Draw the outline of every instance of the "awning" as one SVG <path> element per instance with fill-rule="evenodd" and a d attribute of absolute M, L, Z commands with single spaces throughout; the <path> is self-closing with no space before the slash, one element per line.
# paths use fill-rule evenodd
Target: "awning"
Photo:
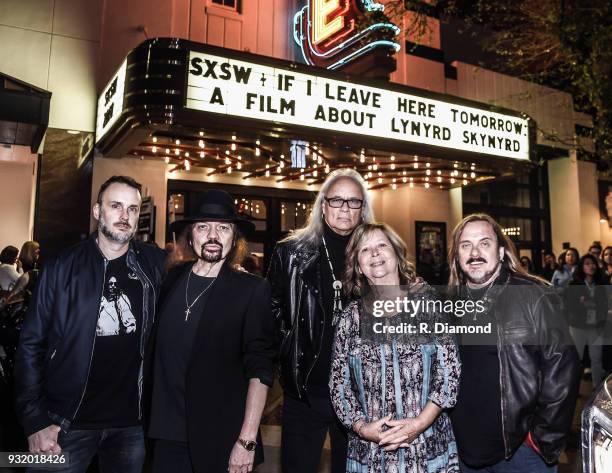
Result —
<path fill-rule="evenodd" d="M 0 72 L 0 143 L 29 146 L 33 153 L 37 152 L 49 124 L 49 111 L 51 92 L 36 87 Z"/>

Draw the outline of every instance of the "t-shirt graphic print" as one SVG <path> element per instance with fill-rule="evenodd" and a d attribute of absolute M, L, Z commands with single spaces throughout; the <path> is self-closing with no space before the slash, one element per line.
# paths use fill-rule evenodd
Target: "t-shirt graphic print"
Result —
<path fill-rule="evenodd" d="M 96 336 L 105 336 L 127 334 L 132 333 L 136 331 L 136 320 L 129 297 L 120 286 L 115 276 L 111 275 L 106 282 L 101 302 L 96 332 Z"/>

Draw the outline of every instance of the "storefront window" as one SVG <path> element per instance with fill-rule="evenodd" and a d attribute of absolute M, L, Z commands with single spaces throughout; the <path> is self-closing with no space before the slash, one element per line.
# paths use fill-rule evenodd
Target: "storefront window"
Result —
<path fill-rule="evenodd" d="M 169 222 L 171 222 L 180 219 L 184 216 L 185 212 L 185 195 L 181 193 L 177 193 L 175 194 L 170 194 L 168 201 L 168 210 Z"/>
<path fill-rule="evenodd" d="M 258 199 L 240 198 L 242 199 L 234 199 L 239 213 L 245 216 L 255 224 L 257 231 L 267 231 L 267 215 L 268 217 L 267 205 L 264 200 Z"/>
<path fill-rule="evenodd" d="M 236 10 L 238 9 L 238 0 L 212 0 L 213 5 L 214 4 L 223 6 Z"/>
<path fill-rule="evenodd" d="M 523 240 L 530 241 L 532 238 L 532 230 L 531 219 L 507 217 L 499 217 L 498 220 L 505 234 L 509 236 L 513 240 Z"/>
<path fill-rule="evenodd" d="M 312 202 L 290 201 L 281 201 L 281 231 L 286 232 L 291 231 L 304 226 L 312 210 Z"/>

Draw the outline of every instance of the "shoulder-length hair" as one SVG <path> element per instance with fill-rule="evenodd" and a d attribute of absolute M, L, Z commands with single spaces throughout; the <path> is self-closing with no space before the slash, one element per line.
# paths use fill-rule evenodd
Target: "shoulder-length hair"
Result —
<path fill-rule="evenodd" d="M 453 230 L 448 256 L 450 271 L 448 286 L 453 287 L 465 284 L 467 279 L 459 264 L 459 245 L 461 236 L 465 228 L 469 223 L 481 221 L 487 222 L 492 228 L 496 236 L 498 245 L 504 249 L 504 256 L 502 260 L 502 266 L 512 273 L 517 273 L 527 279 L 550 286 L 549 282 L 537 276 L 528 273 L 522 267 L 514 244 L 508 236 L 503 232 L 501 227 L 489 214 L 477 213 L 466 216 Z"/>
<path fill-rule="evenodd" d="M 368 280 L 359 269 L 358 256 L 362 240 L 377 230 L 382 231 L 389 241 L 393 249 L 398 261 L 398 268 L 400 285 L 409 285 L 416 281 L 416 272 L 413 264 L 408 261 L 408 252 L 405 244 L 392 228 L 383 223 L 364 223 L 355 230 L 347 246 L 346 253 L 346 268 L 343 279 L 343 285 L 345 293 L 349 297 L 360 298 L 363 294 L 365 289 L 369 284 Z"/>
<path fill-rule="evenodd" d="M 22 246 L 19 255 L 19 260 L 21 261 L 24 272 L 26 272 L 32 269 L 36 266 L 37 256 L 37 251 L 40 247 L 39 243 L 35 241 L 26 241 Z"/>
<path fill-rule="evenodd" d="M 183 263 L 191 261 L 197 261 L 199 256 L 193 247 L 192 240 L 193 229 L 197 223 L 193 223 L 186 226 L 178 238 L 175 246 L 166 263 L 166 268 L 169 269 Z M 248 251 L 248 243 L 236 225 L 232 224 L 234 232 L 233 244 L 225 259 L 226 262 L 234 269 L 240 267 Z"/>
<path fill-rule="evenodd" d="M 356 171 L 350 168 L 342 168 L 336 170 L 329 174 L 319 191 L 315 200 L 312 211 L 305 226 L 296 230 L 282 241 L 291 241 L 296 243 L 298 247 L 313 249 L 318 247 L 321 243 L 324 228 L 323 223 L 323 207 L 324 199 L 330 187 L 337 181 L 344 178 L 351 179 L 360 187 L 363 199 L 363 203 L 361 211 L 361 223 L 370 223 L 374 220 L 371 200 L 366 183 L 360 174 Z"/>
<path fill-rule="evenodd" d="M 572 276 L 573 282 L 584 283 L 586 279 L 586 275 L 584 271 L 584 264 L 586 260 L 591 260 L 595 266 L 596 270 L 593 276 L 593 279 L 596 284 L 605 284 L 605 279 L 604 274 L 602 270 L 599 266 L 597 258 L 593 255 L 589 253 L 585 253 L 579 260 Z"/>

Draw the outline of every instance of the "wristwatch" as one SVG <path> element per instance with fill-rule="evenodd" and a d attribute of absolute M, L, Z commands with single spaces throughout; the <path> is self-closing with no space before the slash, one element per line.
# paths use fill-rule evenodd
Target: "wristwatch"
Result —
<path fill-rule="evenodd" d="M 255 450 L 257 445 L 256 441 L 241 439 L 243 438 L 238 438 L 238 441 L 240 445 L 248 451 L 251 452 Z"/>

